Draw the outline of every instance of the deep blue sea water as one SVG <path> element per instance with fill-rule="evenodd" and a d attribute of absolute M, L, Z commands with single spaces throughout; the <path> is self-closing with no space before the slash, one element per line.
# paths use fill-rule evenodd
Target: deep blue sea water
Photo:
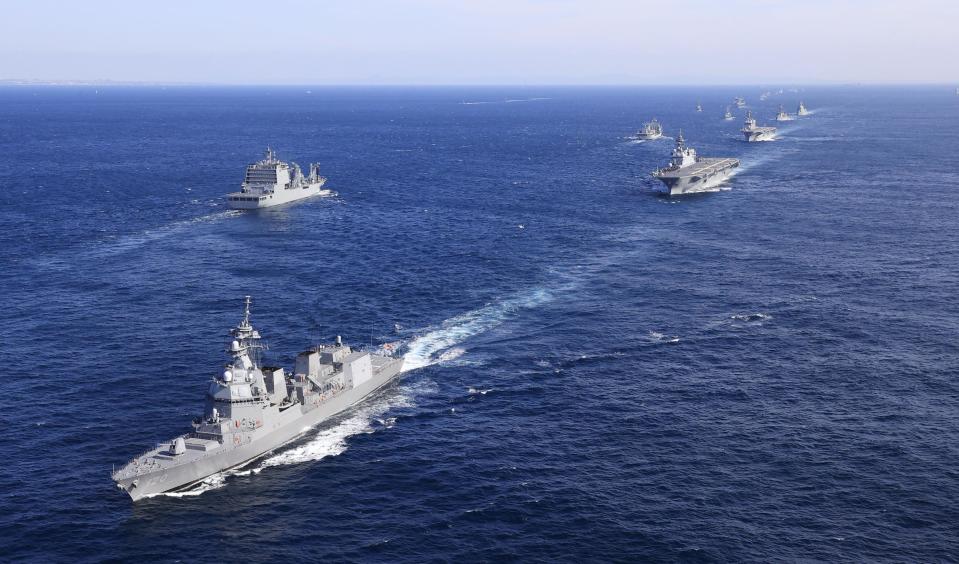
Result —
<path fill-rule="evenodd" d="M 479 561 L 956 561 L 959 547 L 959 101 L 948 88 L 811 88 L 758 102 L 759 89 L 699 88 L 247 88 L 8 87 L 0 90 L 0 359 L 6 368 L 0 389 L 0 561 Z M 270 359 L 290 365 L 296 352 L 338 334 L 358 345 L 401 340 L 410 369 L 397 385 L 256 464 L 251 471 L 216 476 L 194 492 L 133 503 L 110 483 L 111 466 L 183 431 L 202 405 L 206 382 L 222 366 L 226 331 L 238 321 L 244 293 L 254 296 L 254 323 L 270 342 Z M 255 213 L 230 212 L 222 199 L 269 143 L 287 160 L 320 161 L 336 197 Z M 672 140 L 638 143 L 625 138 L 653 116 L 705 155 L 738 157 L 744 166 L 725 192 L 669 201 L 652 195 L 650 171 L 666 162 Z M 738 93 L 768 122 L 781 102 L 791 111 L 801 97 L 815 114 L 781 126 L 779 141 L 746 145 L 721 112 Z"/>

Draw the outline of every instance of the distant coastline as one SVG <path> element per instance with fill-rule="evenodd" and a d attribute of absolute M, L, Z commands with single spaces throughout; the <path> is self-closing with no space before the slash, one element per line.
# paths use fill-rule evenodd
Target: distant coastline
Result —
<path fill-rule="evenodd" d="M 192 86 L 209 85 L 205 83 L 175 82 L 126 81 L 105 79 L 83 80 L 55 80 L 33 79 L 0 79 L 0 86 Z"/>

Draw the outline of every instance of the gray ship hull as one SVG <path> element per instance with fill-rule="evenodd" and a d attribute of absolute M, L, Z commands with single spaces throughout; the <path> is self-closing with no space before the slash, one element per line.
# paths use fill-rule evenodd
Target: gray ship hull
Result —
<path fill-rule="evenodd" d="M 664 171 L 653 175 L 662 182 L 662 186 L 658 191 L 662 194 L 669 197 L 678 196 L 689 194 L 720 191 L 724 183 L 737 172 L 740 163 L 738 159 L 726 158 L 713 158 L 711 159 L 702 159 L 694 165 L 674 171 Z"/>
<path fill-rule="evenodd" d="M 242 430 L 232 435 L 232 441 L 226 440 L 212 452 L 188 463 L 151 470 L 150 457 L 169 457 L 162 451 L 155 451 L 143 458 L 142 471 L 135 475 L 116 479 L 117 486 L 127 492 L 134 501 L 162 493 L 186 488 L 216 473 L 247 464 L 298 437 L 317 425 L 357 404 L 397 378 L 402 368 L 403 359 L 390 359 L 379 367 L 369 380 L 358 386 L 334 396 L 312 408 L 295 403 L 281 412 L 276 405 L 267 408 L 277 412 L 268 417 L 270 429 L 265 433 L 257 428 L 246 432 Z"/>
<path fill-rule="evenodd" d="M 325 181 L 298 188 L 287 188 L 264 194 L 250 194 L 239 192 L 228 194 L 227 203 L 231 209 L 262 209 L 286 204 L 313 197 L 323 197 L 335 195 L 331 190 L 323 188 Z"/>

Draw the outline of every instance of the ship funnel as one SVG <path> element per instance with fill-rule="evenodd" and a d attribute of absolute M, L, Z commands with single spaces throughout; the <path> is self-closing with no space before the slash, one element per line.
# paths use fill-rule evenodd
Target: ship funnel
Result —
<path fill-rule="evenodd" d="M 336 338 L 336 345 L 338 346 L 342 346 L 342 340 L 340 335 L 337 335 Z"/>

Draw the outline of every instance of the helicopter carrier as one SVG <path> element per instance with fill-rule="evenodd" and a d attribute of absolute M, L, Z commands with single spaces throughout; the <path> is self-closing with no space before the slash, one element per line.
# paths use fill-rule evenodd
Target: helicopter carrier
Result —
<path fill-rule="evenodd" d="M 233 209 L 256 209 L 277 206 L 313 196 L 326 196 L 333 195 L 333 191 L 323 188 L 327 179 L 319 175 L 319 163 L 311 163 L 309 175 L 304 175 L 297 163 L 287 163 L 277 159 L 272 148 L 267 148 L 265 156 L 262 160 L 247 166 L 245 177 L 239 192 L 227 194 L 228 206 Z"/>
<path fill-rule="evenodd" d="M 720 185 L 735 173 L 740 164 L 740 160 L 733 158 L 705 158 L 699 157 L 694 149 L 686 146 L 684 138 L 680 131 L 668 166 L 651 173 L 664 184 L 659 191 L 668 196 L 675 196 L 692 193 L 719 191 Z"/>
<path fill-rule="evenodd" d="M 747 142 L 768 141 L 774 139 L 777 129 L 776 127 L 768 126 L 758 126 L 756 121 L 751 112 L 747 112 L 747 114 L 742 131 Z"/>
<path fill-rule="evenodd" d="M 250 323 L 250 297 L 246 296 L 243 320 L 230 332 L 231 339 L 227 349 L 230 359 L 223 371 L 208 383 L 204 414 L 194 419 L 191 430 L 135 457 L 112 475 L 113 481 L 135 501 L 165 492 L 186 489 L 214 473 L 244 465 L 281 446 L 323 421 L 345 410 L 391 382 L 401 373 L 403 361 L 401 357 L 355 350 L 345 345 L 338 336 L 335 343 L 318 346 L 298 354 L 292 374 L 283 368 L 260 366 L 261 336 Z"/>

